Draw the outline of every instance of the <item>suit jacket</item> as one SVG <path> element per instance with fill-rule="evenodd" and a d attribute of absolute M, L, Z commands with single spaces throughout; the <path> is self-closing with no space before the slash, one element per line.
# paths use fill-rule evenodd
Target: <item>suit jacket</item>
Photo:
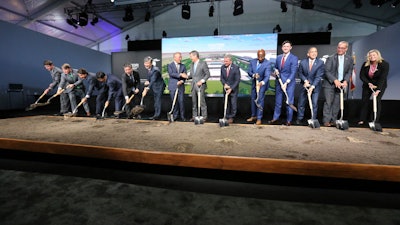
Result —
<path fill-rule="evenodd" d="M 230 86 L 232 90 L 232 94 L 236 94 L 238 93 L 239 85 L 241 77 L 240 70 L 238 66 L 232 63 L 230 66 L 229 75 L 228 77 L 227 74 L 227 67 L 224 66 L 226 65 L 221 66 L 221 73 L 220 80 L 222 84 L 222 85 L 226 84 Z"/>
<path fill-rule="evenodd" d="M 383 61 L 377 65 L 377 69 L 374 73 L 372 78 L 370 78 L 368 74 L 369 72 L 370 66 L 365 67 L 365 61 L 363 64 L 360 70 L 360 78 L 363 82 L 363 86 L 367 86 L 365 87 L 368 88 L 368 83 L 371 83 L 377 86 L 377 90 L 384 90 L 387 86 L 387 78 L 389 70 L 389 64 L 385 61 Z"/>
<path fill-rule="evenodd" d="M 72 72 L 69 74 L 62 73 L 61 76 L 61 80 L 59 85 L 59 89 L 65 89 L 69 84 L 73 84 L 75 88 L 71 89 L 67 89 L 63 92 L 65 93 L 68 93 L 74 90 L 75 89 L 80 89 L 84 90 L 84 86 L 83 85 L 82 80 L 80 80 L 78 74 L 74 72 Z"/>
<path fill-rule="evenodd" d="M 191 91 L 193 91 L 195 86 L 196 86 L 196 83 L 201 80 L 204 79 L 204 88 L 206 88 L 207 87 L 206 82 L 209 79 L 210 75 L 209 69 L 207 63 L 199 60 L 197 65 L 196 72 L 195 74 L 194 71 L 194 63 L 191 64 L 190 73 L 189 79 L 192 79 L 191 87 Z"/>
<path fill-rule="evenodd" d="M 138 72 L 134 70 L 131 76 L 125 73 L 121 76 L 122 88 L 123 94 L 125 97 L 129 97 L 129 94 L 137 88 L 139 87 L 140 79 L 139 73 Z"/>
<path fill-rule="evenodd" d="M 271 72 L 271 65 L 269 61 L 265 59 L 260 64 L 258 68 L 257 67 L 258 59 L 252 59 L 250 62 L 249 67 L 247 72 L 251 79 L 257 73 L 258 73 L 260 77 L 257 79 L 260 83 L 262 81 L 266 84 L 268 84 Z M 256 87 L 255 86 L 255 79 L 252 79 L 252 88 Z"/>
<path fill-rule="evenodd" d="M 51 90 L 55 87 L 58 86 L 61 80 L 61 78 L 62 70 L 60 68 L 56 67 L 54 67 L 53 70 L 49 71 L 52 78 L 52 83 L 50 83 L 48 88 Z"/>
<path fill-rule="evenodd" d="M 108 77 L 107 78 L 106 85 L 108 89 L 108 94 L 107 101 L 110 101 L 118 96 L 122 96 L 123 94 L 122 86 L 122 82 L 116 77 L 110 74 L 106 76 Z"/>
<path fill-rule="evenodd" d="M 302 83 L 303 85 L 305 80 L 308 80 L 311 85 L 315 87 L 317 87 L 321 84 L 321 80 L 323 76 L 325 71 L 325 67 L 324 63 L 321 59 L 317 58 L 314 60 L 313 65 L 311 71 L 309 69 L 309 58 L 308 58 L 301 60 L 298 70 L 299 77 L 301 81 L 301 85 Z"/>
<path fill-rule="evenodd" d="M 168 64 L 168 69 L 169 79 L 168 86 L 168 90 L 173 91 L 177 88 L 177 82 L 182 80 L 185 81 L 185 79 L 181 77 L 180 78 L 180 73 L 187 73 L 186 67 L 184 64 L 180 63 L 179 66 L 179 71 L 177 71 L 177 66 L 176 68 L 175 62 L 171 62 L 173 63 Z"/>
<path fill-rule="evenodd" d="M 323 87 L 332 87 L 334 84 L 334 80 L 338 80 L 338 54 L 335 54 L 327 58 L 325 65 L 325 74 L 324 78 Z M 353 58 L 347 55 L 344 55 L 343 76 L 343 80 L 346 80 L 348 84 L 353 70 Z"/>
<path fill-rule="evenodd" d="M 160 93 L 162 94 L 165 88 L 165 83 L 161 75 L 159 68 L 157 67 L 152 66 L 150 70 L 149 72 L 148 70 L 148 76 L 147 80 L 149 81 L 149 87 L 153 92 L 158 94 Z"/>
<path fill-rule="evenodd" d="M 95 75 L 88 74 L 86 78 L 84 79 L 78 78 L 83 81 L 81 82 L 84 84 L 86 91 L 86 97 L 88 97 L 92 96 L 93 92 L 95 88 L 98 90 L 101 88 L 101 84 L 100 83 L 97 79 Z"/>
<path fill-rule="evenodd" d="M 283 69 L 282 67 L 281 69 L 281 65 L 283 54 L 279 55 L 276 60 L 275 67 L 275 69 L 278 69 L 280 74 L 279 74 L 283 83 L 284 83 L 289 79 L 290 79 L 290 83 L 295 83 L 295 77 L 297 72 L 298 66 L 298 57 L 290 53 L 286 58 Z M 276 84 L 279 85 L 279 83 Z"/>

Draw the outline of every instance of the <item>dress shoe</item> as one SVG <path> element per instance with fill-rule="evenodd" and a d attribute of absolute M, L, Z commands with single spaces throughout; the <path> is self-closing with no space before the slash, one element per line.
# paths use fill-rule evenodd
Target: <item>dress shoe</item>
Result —
<path fill-rule="evenodd" d="M 89 113 L 88 111 L 86 114 L 87 117 L 90 117 L 91 115 L 90 111 Z"/>
<path fill-rule="evenodd" d="M 257 120 L 256 123 L 256 125 L 261 125 L 262 123 L 262 121 L 261 120 Z"/>
<path fill-rule="evenodd" d="M 181 121 L 182 122 L 186 122 L 187 121 L 186 118 L 181 118 L 180 122 Z"/>
<path fill-rule="evenodd" d="M 194 122 L 194 118 L 193 117 L 188 121 L 193 122 Z"/>
<path fill-rule="evenodd" d="M 364 125 L 364 121 L 360 121 L 357 123 L 359 126 L 363 126 Z"/>
<path fill-rule="evenodd" d="M 291 122 L 286 122 L 285 125 L 287 126 L 291 126 Z"/>
<path fill-rule="evenodd" d="M 273 125 L 277 125 L 278 124 L 278 120 L 271 120 L 267 122 L 269 123 L 267 124 Z"/>
<path fill-rule="evenodd" d="M 256 121 L 257 118 L 255 117 L 251 117 L 246 120 L 248 122 L 252 122 Z"/>
<path fill-rule="evenodd" d="M 298 119 L 295 121 L 296 126 L 297 125 L 303 125 L 303 121 Z"/>
<path fill-rule="evenodd" d="M 232 119 L 234 118 L 229 118 L 228 121 L 229 124 L 232 124 L 234 120 Z"/>
<path fill-rule="evenodd" d="M 63 116 L 64 113 L 55 113 L 57 114 L 52 114 L 55 116 Z"/>
<path fill-rule="evenodd" d="M 333 125 L 329 122 L 325 122 L 324 125 L 326 127 L 331 127 Z"/>

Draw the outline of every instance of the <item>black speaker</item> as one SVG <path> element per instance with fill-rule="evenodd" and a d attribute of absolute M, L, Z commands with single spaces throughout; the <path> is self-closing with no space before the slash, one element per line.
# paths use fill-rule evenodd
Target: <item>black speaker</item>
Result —
<path fill-rule="evenodd" d="M 182 6 L 182 18 L 185 19 L 190 19 L 190 6 L 186 4 L 185 4 L 183 5 Z"/>
<path fill-rule="evenodd" d="M 234 5 L 234 10 L 233 15 L 235 16 L 243 14 L 244 10 L 243 12 L 243 1 L 241 0 L 235 0 Z"/>

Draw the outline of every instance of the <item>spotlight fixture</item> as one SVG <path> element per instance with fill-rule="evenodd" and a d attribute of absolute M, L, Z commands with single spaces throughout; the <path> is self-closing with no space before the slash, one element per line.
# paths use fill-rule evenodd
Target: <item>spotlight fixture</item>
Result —
<path fill-rule="evenodd" d="M 87 25 L 88 23 L 88 14 L 85 12 L 81 12 L 80 14 L 79 12 L 78 19 L 78 25 L 82 26 L 82 27 Z"/>
<path fill-rule="evenodd" d="M 243 1 L 241 0 L 235 0 L 234 4 L 234 8 L 233 15 L 235 16 L 243 14 L 244 10 L 243 12 Z"/>
<path fill-rule="evenodd" d="M 123 17 L 123 21 L 125 22 L 129 22 L 134 20 L 133 11 L 132 7 L 130 5 L 126 7 L 125 10 L 125 16 Z"/>
<path fill-rule="evenodd" d="M 163 38 L 166 38 L 167 36 L 167 34 L 165 30 L 163 30 L 162 35 Z"/>
<path fill-rule="evenodd" d="M 143 19 L 147 22 L 150 21 L 151 15 L 150 11 L 147 11 L 145 15 L 145 19 Z"/>
<path fill-rule="evenodd" d="M 128 33 L 125 37 L 125 40 L 128 41 L 130 40 L 130 37 Z"/>
<path fill-rule="evenodd" d="M 188 2 L 184 2 L 184 4 L 182 6 L 181 15 L 183 19 L 188 19 L 186 20 L 190 19 L 190 4 L 189 6 Z"/>
<path fill-rule="evenodd" d="M 314 7 L 313 0 L 302 0 L 301 3 L 301 8 L 304 9 L 313 9 Z"/>
<path fill-rule="evenodd" d="M 71 17 L 69 18 L 67 18 L 66 21 L 68 24 L 72 26 L 76 29 L 78 28 L 77 23 L 78 21 L 75 19 Z"/>
<path fill-rule="evenodd" d="M 95 23 L 96 25 L 99 21 L 98 17 L 95 15 L 93 16 L 95 17 L 93 17 L 91 22 L 89 23 L 93 26 L 95 26 Z"/>
<path fill-rule="evenodd" d="M 355 5 L 355 9 L 356 7 L 357 9 L 362 7 L 362 5 L 361 0 L 353 0 L 353 4 Z"/>
<path fill-rule="evenodd" d="M 325 29 L 329 32 L 332 31 L 333 28 L 332 23 L 330 23 L 327 25 L 327 29 Z"/>
<path fill-rule="evenodd" d="M 287 5 L 285 1 L 281 1 L 280 5 L 282 12 L 287 12 L 288 8 L 287 10 Z"/>
<path fill-rule="evenodd" d="M 213 17 L 214 11 L 214 7 L 213 3 L 211 3 L 209 9 L 209 17 Z"/>
<path fill-rule="evenodd" d="M 218 36 L 219 33 L 218 28 L 215 28 L 214 32 L 214 36 Z"/>
<path fill-rule="evenodd" d="M 280 33 L 282 30 L 279 24 L 277 24 L 273 29 L 273 33 Z"/>
<path fill-rule="evenodd" d="M 391 6 L 392 8 L 396 8 L 399 3 L 400 5 L 400 0 L 397 0 L 391 4 Z"/>

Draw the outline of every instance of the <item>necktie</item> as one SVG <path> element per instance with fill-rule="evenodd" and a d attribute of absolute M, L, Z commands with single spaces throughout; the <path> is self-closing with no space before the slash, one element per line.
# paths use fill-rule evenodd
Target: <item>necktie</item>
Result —
<path fill-rule="evenodd" d="M 195 75 L 197 67 L 197 63 L 194 63 L 194 71 L 193 71 Z"/>
<path fill-rule="evenodd" d="M 284 66 L 285 62 L 285 53 L 282 58 L 281 65 L 281 70 Z"/>
<path fill-rule="evenodd" d="M 313 64 L 313 60 L 310 60 L 309 65 L 309 71 L 313 70 L 312 69 Z"/>
<path fill-rule="evenodd" d="M 257 65 L 256 70 L 258 70 L 261 64 L 258 60 L 257 62 Z"/>
<path fill-rule="evenodd" d="M 180 66 L 177 62 L 176 64 L 176 68 L 178 73 L 179 73 Z"/>
<path fill-rule="evenodd" d="M 228 78 L 229 75 L 230 67 L 229 65 L 226 69 L 226 74 Z"/>
<path fill-rule="evenodd" d="M 344 66 L 343 68 L 344 61 L 343 57 L 345 56 L 341 55 L 338 58 L 339 63 L 337 64 L 339 64 L 338 67 L 338 80 L 341 81 L 343 80 L 343 74 Z"/>

